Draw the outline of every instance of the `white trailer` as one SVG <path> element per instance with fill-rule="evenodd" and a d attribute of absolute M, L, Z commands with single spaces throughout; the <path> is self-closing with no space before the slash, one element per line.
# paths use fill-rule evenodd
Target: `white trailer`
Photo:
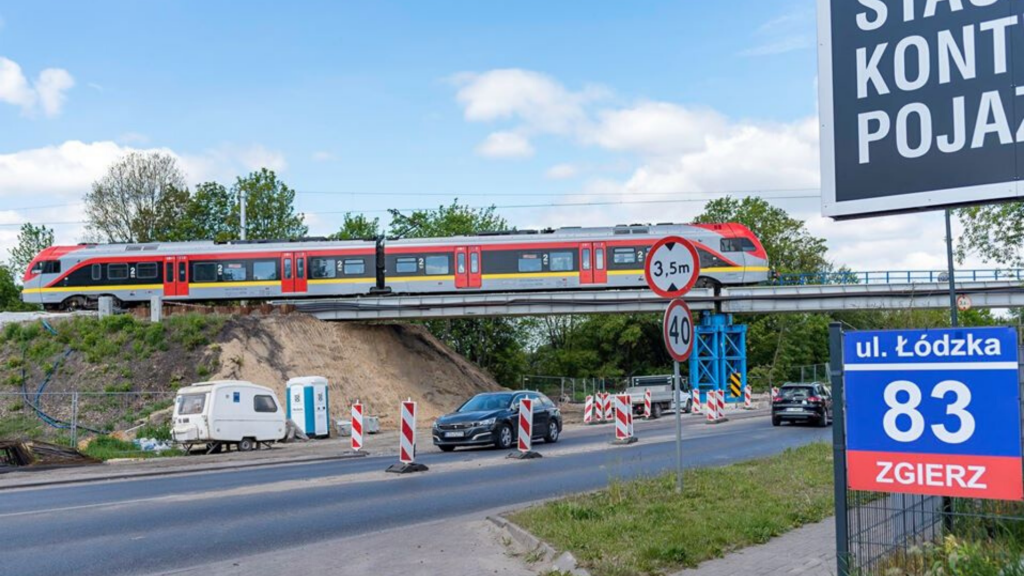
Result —
<path fill-rule="evenodd" d="M 644 412 L 646 390 L 650 390 L 652 398 L 652 412 L 651 417 L 655 419 L 660 417 L 663 412 L 670 411 L 675 409 L 673 398 L 674 387 L 672 374 L 665 376 L 655 376 L 633 377 L 631 381 L 631 386 L 627 388 L 626 392 L 630 397 L 633 413 L 641 416 Z M 684 377 L 681 383 L 681 403 L 684 412 L 690 412 L 692 408 L 692 400 L 690 396 L 688 383 Z"/>
<path fill-rule="evenodd" d="M 183 444 L 188 452 L 193 446 L 205 444 L 207 453 L 219 452 L 221 448 L 234 446 L 240 451 L 248 451 L 282 439 L 285 435 L 285 414 L 274 392 L 270 388 L 243 381 L 215 381 L 194 384 L 178 390 L 173 413 L 172 437 L 174 441 Z"/>

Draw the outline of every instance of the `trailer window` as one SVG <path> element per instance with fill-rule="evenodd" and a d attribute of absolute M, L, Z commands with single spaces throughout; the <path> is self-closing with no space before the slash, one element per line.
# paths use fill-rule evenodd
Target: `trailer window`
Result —
<path fill-rule="evenodd" d="M 365 262 L 361 259 L 350 259 L 344 261 L 343 266 L 345 275 L 361 275 L 365 273 Z"/>
<path fill-rule="evenodd" d="M 102 265 L 98 264 L 92 264 L 91 267 L 91 277 L 93 281 L 98 281 L 102 279 Z"/>
<path fill-rule="evenodd" d="M 205 405 L 206 394 L 186 394 L 178 396 L 177 402 L 178 415 L 193 415 L 202 413 Z"/>
<path fill-rule="evenodd" d="M 143 280 L 148 279 L 154 279 L 158 277 L 159 269 L 157 263 L 152 262 L 138 263 L 136 269 L 136 277 Z"/>
<path fill-rule="evenodd" d="M 537 254 L 525 254 L 520 256 L 518 262 L 518 271 L 522 273 L 541 272 L 542 270 L 543 263 Z"/>
<path fill-rule="evenodd" d="M 573 252 L 555 252 L 550 254 L 550 270 L 555 272 L 564 271 L 573 271 Z"/>
<path fill-rule="evenodd" d="M 262 413 L 273 413 L 277 412 L 277 406 L 273 397 L 269 395 L 256 395 L 254 398 L 254 411 Z"/>
<path fill-rule="evenodd" d="M 217 275 L 217 265 L 212 263 L 204 263 L 202 264 L 194 264 L 193 271 L 192 280 L 197 283 L 202 282 L 216 282 L 218 278 Z M 179 281 L 183 281 L 184 279 L 180 277 Z"/>
<path fill-rule="evenodd" d="M 337 274 L 336 260 L 332 258 L 311 258 L 310 269 L 312 279 L 331 278 L 335 278 Z"/>
<path fill-rule="evenodd" d="M 257 281 L 269 281 L 278 280 L 277 266 L 277 262 L 273 260 L 269 260 L 265 261 L 259 261 L 253 262 L 253 279 Z"/>
<path fill-rule="evenodd" d="M 426 257 L 425 262 L 426 273 L 429 275 L 444 275 L 449 273 L 449 261 L 447 255 L 441 256 L 430 256 Z"/>
<path fill-rule="evenodd" d="M 223 282 L 241 282 L 247 280 L 247 272 L 245 264 L 240 262 L 231 262 L 222 264 L 221 274 Z"/>
<path fill-rule="evenodd" d="M 396 261 L 396 273 L 416 273 L 418 269 L 416 258 L 398 258 Z"/>
<path fill-rule="evenodd" d="M 636 254 L 632 248 L 616 248 L 613 252 L 613 262 L 616 264 L 632 264 L 636 262 Z"/>
<path fill-rule="evenodd" d="M 122 280 L 128 278 L 128 268 L 127 264 L 108 264 L 107 269 L 107 275 L 110 280 Z"/>

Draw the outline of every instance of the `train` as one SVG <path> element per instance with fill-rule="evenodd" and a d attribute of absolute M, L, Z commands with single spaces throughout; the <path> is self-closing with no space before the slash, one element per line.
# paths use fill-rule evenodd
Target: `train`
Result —
<path fill-rule="evenodd" d="M 100 296 L 110 296 L 120 308 L 145 303 L 158 296 L 168 301 L 192 302 L 342 297 L 375 294 L 446 294 L 451 293 L 626 289 L 646 287 L 643 264 L 650 248 L 658 239 L 675 234 L 691 240 L 699 251 L 701 267 L 698 288 L 765 283 L 770 273 L 768 257 L 762 244 L 749 228 L 737 223 L 637 225 L 602 227 L 568 227 L 538 231 L 527 230 L 441 238 L 345 240 L 309 239 L 274 241 L 210 241 L 98 244 L 47 247 L 32 260 L 23 276 L 22 300 L 51 310 L 94 309 Z"/>

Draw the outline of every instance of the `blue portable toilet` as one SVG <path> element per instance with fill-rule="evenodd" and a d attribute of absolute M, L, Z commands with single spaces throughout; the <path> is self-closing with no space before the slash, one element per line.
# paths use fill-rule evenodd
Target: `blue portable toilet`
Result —
<path fill-rule="evenodd" d="M 308 437 L 329 437 L 328 382 L 326 378 L 317 376 L 291 378 L 286 384 L 287 400 L 287 417 L 293 421 Z"/>

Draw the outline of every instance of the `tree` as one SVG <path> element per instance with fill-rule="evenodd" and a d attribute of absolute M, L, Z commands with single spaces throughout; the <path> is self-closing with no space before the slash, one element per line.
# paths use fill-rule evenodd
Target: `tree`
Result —
<path fill-rule="evenodd" d="M 380 233 L 379 218 L 368 219 L 365 215 L 360 214 L 354 215 L 350 213 L 346 213 L 340 230 L 329 237 L 333 240 L 354 240 L 376 238 Z"/>
<path fill-rule="evenodd" d="M 38 307 L 22 302 L 21 297 L 21 289 L 15 282 L 15 274 L 6 266 L 0 265 L 0 311 L 23 311 L 36 309 Z"/>
<path fill-rule="evenodd" d="M 164 240 L 175 241 L 204 240 L 227 241 L 239 238 L 239 229 L 237 222 L 232 224 L 232 214 L 237 208 L 236 196 L 221 184 L 214 182 L 206 182 L 196 186 L 195 190 L 183 198 L 184 214 L 178 224 Z"/>
<path fill-rule="evenodd" d="M 106 175 L 92 184 L 92 189 L 85 197 L 85 210 L 89 231 L 101 240 L 114 243 L 152 242 L 159 239 L 175 227 L 181 215 L 178 209 L 168 212 L 167 207 L 176 205 L 165 200 L 165 195 L 177 193 L 185 189 L 184 176 L 173 156 L 157 152 L 151 153 L 132 152 L 110 166 Z"/>
<path fill-rule="evenodd" d="M 475 234 L 483 232 L 495 232 L 509 230 L 508 221 L 496 214 L 495 207 L 475 208 L 459 204 L 457 198 L 448 206 L 440 206 L 435 210 L 418 210 L 406 215 L 397 210 L 388 210 L 392 217 L 389 234 L 402 238 L 443 237 Z"/>
<path fill-rule="evenodd" d="M 10 271 L 17 276 L 24 273 L 32 260 L 44 249 L 54 245 L 54 231 L 46 226 L 35 226 L 30 223 L 23 224 L 19 233 L 16 246 L 9 250 L 10 257 L 9 261 Z"/>
<path fill-rule="evenodd" d="M 803 222 L 793 218 L 785 211 L 769 204 L 766 200 L 756 197 L 748 197 L 738 200 L 729 196 L 707 202 L 703 213 L 694 220 L 698 223 L 714 223 L 737 222 L 745 225 L 752 230 L 764 246 L 773 269 L 780 272 L 817 272 L 828 271 L 831 267 L 826 258 L 827 246 L 824 239 L 813 236 L 806 229 Z"/>
<path fill-rule="evenodd" d="M 957 247 L 957 258 L 962 263 L 969 254 L 977 254 L 986 262 L 991 262 L 1010 267 L 1024 267 L 1024 255 L 1021 250 L 1024 245 L 1024 202 L 1011 202 L 968 207 L 955 211 L 964 229 Z"/>
<path fill-rule="evenodd" d="M 244 192 L 246 204 L 247 239 L 295 239 L 308 235 L 308 228 L 305 224 L 303 214 L 295 212 L 294 203 L 295 191 L 279 180 L 274 171 L 263 168 L 244 177 L 239 177 L 232 189 L 232 196 L 236 197 Z M 236 203 L 230 217 L 230 223 L 236 230 L 240 230 L 240 218 L 239 209 Z"/>

